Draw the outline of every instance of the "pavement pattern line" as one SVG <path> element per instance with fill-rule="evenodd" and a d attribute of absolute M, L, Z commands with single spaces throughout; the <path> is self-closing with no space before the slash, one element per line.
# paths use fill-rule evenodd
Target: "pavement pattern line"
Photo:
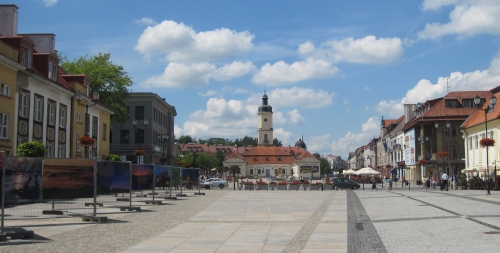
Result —
<path fill-rule="evenodd" d="M 307 221 L 286 247 L 284 248 L 283 252 L 301 252 L 306 245 L 307 242 L 313 233 L 315 229 L 320 222 L 322 217 L 323 217 L 334 198 L 336 194 L 330 194 L 325 200 L 309 219 Z"/>
<path fill-rule="evenodd" d="M 459 196 L 455 194 L 446 192 L 437 192 L 429 191 L 432 193 L 437 194 L 441 194 L 449 196 L 471 200 L 486 203 L 491 204 L 500 205 L 500 202 L 496 201 L 481 199 L 473 197 L 465 196 Z"/>
<path fill-rule="evenodd" d="M 388 253 L 370 218 L 356 193 L 350 189 L 347 192 L 348 230 L 348 245 L 347 252 L 350 253 L 364 252 L 365 253 L 369 252 Z"/>
<path fill-rule="evenodd" d="M 482 225 L 496 230 L 500 230 L 500 227 L 490 224 L 483 222 L 473 218 L 472 217 L 457 213 L 447 209 L 440 206 L 435 205 L 409 196 L 405 196 L 408 197 L 407 198 L 426 204 L 433 207 L 441 210 L 455 215 L 466 219 Z M 489 203 L 492 204 L 492 203 L 477 199 L 470 199 L 473 200 Z M 444 194 L 450 196 L 454 196 L 456 195 L 450 194 Z M 403 196 L 405 195 L 398 193 L 393 193 Z M 495 202 L 493 203 L 497 203 L 499 202 Z"/>

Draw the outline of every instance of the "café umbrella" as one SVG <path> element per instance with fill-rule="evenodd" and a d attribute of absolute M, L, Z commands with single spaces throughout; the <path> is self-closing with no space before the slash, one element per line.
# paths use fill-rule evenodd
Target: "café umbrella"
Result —
<path fill-rule="evenodd" d="M 381 173 L 369 167 L 365 167 L 367 168 L 363 168 L 355 172 L 356 175 L 378 175 Z M 364 189 L 364 177 L 363 179 L 363 191 Z"/>

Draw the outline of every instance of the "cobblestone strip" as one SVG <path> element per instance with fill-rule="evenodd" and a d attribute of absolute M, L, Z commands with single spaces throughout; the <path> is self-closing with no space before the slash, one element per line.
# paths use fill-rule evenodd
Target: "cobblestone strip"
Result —
<path fill-rule="evenodd" d="M 335 196 L 335 194 L 330 194 L 327 198 L 315 212 L 295 236 L 282 252 L 301 252 L 317 226 L 321 220 Z"/>
<path fill-rule="evenodd" d="M 346 192 L 347 195 L 348 231 L 347 244 L 348 242 L 347 252 L 351 253 L 364 252 L 375 252 L 386 253 L 387 251 L 371 220 L 358 197 L 354 191 L 350 190 Z"/>

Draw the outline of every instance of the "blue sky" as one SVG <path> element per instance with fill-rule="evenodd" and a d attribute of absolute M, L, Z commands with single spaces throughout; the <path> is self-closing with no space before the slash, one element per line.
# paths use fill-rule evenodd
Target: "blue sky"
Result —
<path fill-rule="evenodd" d="M 111 54 L 112 62 L 123 66 L 134 80 L 132 91 L 155 92 L 176 108 L 175 131 L 177 137 L 188 134 L 196 138 L 222 137 L 232 139 L 257 135 L 257 110 L 265 90 L 269 97 L 269 104 L 273 106 L 274 134 L 285 145 L 293 145 L 302 135 L 310 152 L 339 155 L 345 160 L 350 152 L 367 143 L 375 136 L 379 136 L 381 118 L 396 119 L 403 115 L 403 104 L 422 102 L 446 95 L 447 91 L 472 90 L 486 90 L 500 85 L 500 0 L 471 0 L 309 1 L 172 1 L 22 0 L 14 3 L 19 7 L 18 33 L 56 33 L 56 49 L 70 59 L 102 52 Z M 0 0 L 4 4 L 13 3 Z"/>

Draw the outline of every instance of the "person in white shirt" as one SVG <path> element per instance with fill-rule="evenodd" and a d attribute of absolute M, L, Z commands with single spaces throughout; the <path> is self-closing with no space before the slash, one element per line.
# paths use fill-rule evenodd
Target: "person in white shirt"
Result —
<path fill-rule="evenodd" d="M 443 191 L 443 189 L 447 189 L 445 190 L 448 191 L 448 187 L 447 186 L 448 182 L 448 178 L 449 178 L 447 174 L 445 173 L 447 172 L 443 173 L 442 178 L 441 176 L 442 181 L 441 186 L 441 191 Z"/>

